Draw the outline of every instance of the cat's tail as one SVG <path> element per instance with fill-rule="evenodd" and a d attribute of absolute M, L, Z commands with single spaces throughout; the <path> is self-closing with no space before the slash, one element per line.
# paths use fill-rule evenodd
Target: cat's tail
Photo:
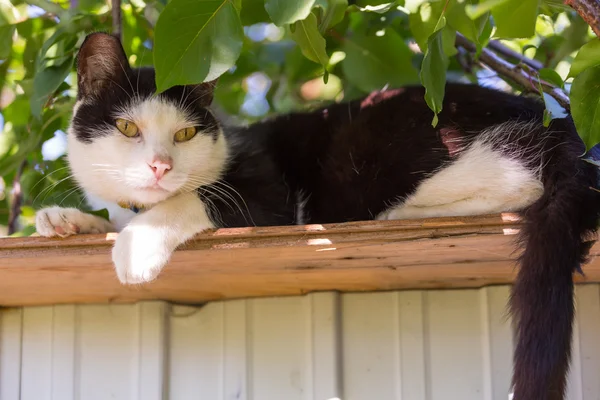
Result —
<path fill-rule="evenodd" d="M 569 368 L 574 312 L 574 288 L 573 275 L 585 261 L 592 243 L 600 214 L 600 197 L 592 187 L 596 187 L 598 176 L 596 167 L 580 158 L 585 150 L 570 119 L 553 120 L 549 130 L 562 133 L 556 137 L 547 133 L 541 156 L 542 168 L 543 196 L 522 213 L 524 222 L 521 231 L 522 252 L 519 261 L 519 272 L 512 289 L 510 305 L 516 328 L 516 342 L 513 379 L 514 400 L 563 400 L 566 387 L 566 379 Z"/>

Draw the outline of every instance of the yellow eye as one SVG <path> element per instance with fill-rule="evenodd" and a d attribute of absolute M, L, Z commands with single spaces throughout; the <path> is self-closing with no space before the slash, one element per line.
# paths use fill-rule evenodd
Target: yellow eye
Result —
<path fill-rule="evenodd" d="M 120 132 L 126 136 L 129 137 L 134 137 L 138 135 L 138 128 L 133 122 L 123 119 L 119 118 L 117 119 L 116 120 L 116 125 Z"/>
<path fill-rule="evenodd" d="M 197 131 L 195 127 L 189 127 L 180 130 L 175 133 L 174 137 L 174 141 L 177 142 L 183 142 L 188 141 L 194 137 L 196 135 Z"/>

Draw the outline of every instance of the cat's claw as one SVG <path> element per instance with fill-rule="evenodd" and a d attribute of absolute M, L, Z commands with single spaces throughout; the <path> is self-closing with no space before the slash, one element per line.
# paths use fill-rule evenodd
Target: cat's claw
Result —
<path fill-rule="evenodd" d="M 98 216 L 86 213 L 74 208 L 64 208 L 55 206 L 39 210 L 36 214 L 36 231 L 40 236 L 49 237 L 66 237 L 77 234 L 96 233 L 105 233 L 113 230 L 112 226 L 110 222 Z"/>
<path fill-rule="evenodd" d="M 112 257 L 113 261 L 119 281 L 123 284 L 139 284 L 152 281 L 157 277 L 162 269 L 168 262 L 172 252 L 167 246 L 164 239 L 164 235 L 158 230 L 148 225 L 133 223 L 124 228 L 119 234 L 112 251 Z"/>

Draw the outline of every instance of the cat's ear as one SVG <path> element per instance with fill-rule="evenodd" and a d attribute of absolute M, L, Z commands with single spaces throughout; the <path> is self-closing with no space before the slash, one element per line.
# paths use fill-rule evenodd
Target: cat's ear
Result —
<path fill-rule="evenodd" d="M 218 78 L 215 80 L 194 85 L 186 85 L 186 91 L 191 90 L 192 95 L 193 99 L 196 103 L 202 107 L 206 107 L 210 106 L 214 97 L 214 91 L 216 87 Z"/>
<path fill-rule="evenodd" d="M 132 72 L 128 62 L 125 52 L 118 38 L 114 36 L 104 33 L 92 33 L 86 37 L 79 51 L 77 58 L 77 64 L 78 86 L 79 96 L 85 96 L 94 95 L 112 85 L 119 85 Z"/>

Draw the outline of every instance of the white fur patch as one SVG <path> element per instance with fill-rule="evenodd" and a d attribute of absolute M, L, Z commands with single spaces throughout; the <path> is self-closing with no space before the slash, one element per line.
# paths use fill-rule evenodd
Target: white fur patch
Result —
<path fill-rule="evenodd" d="M 144 204 L 154 204 L 176 194 L 195 190 L 199 186 L 209 184 L 219 179 L 225 166 L 227 158 L 227 145 L 221 133 L 215 142 L 212 134 L 204 134 L 200 132 L 188 142 L 177 143 L 172 139 L 175 132 L 186 127 L 198 125 L 200 121 L 195 121 L 183 110 L 159 97 L 145 99 L 132 99 L 131 106 L 119 111 L 115 118 L 125 118 L 135 123 L 139 129 L 142 136 L 135 138 L 128 138 L 121 134 L 115 126 L 108 125 L 101 129 L 106 135 L 94 138 L 92 143 L 84 143 L 77 140 L 71 125 L 68 136 L 68 154 L 69 164 L 76 180 L 87 193 L 108 202 L 117 203 L 121 201 Z M 158 182 L 160 189 L 148 189 L 155 181 L 154 173 L 149 165 L 155 157 L 170 157 L 173 161 L 172 169 Z M 76 112 L 79 107 L 79 102 L 75 107 Z"/>
<path fill-rule="evenodd" d="M 179 194 L 159 203 L 151 209 L 135 216 L 127 226 L 119 234 L 112 251 L 112 257 L 119 280 L 124 284 L 137 284 L 151 281 L 156 278 L 162 269 L 168 262 L 172 254 L 178 246 L 192 238 L 195 234 L 214 227 L 207 214 L 205 206 L 195 193 Z"/>
<path fill-rule="evenodd" d="M 543 186 L 540 177 L 540 170 L 532 170 L 525 165 L 523 161 L 497 151 L 492 146 L 493 142 L 497 145 L 499 140 L 506 141 L 509 147 L 512 139 L 508 133 L 515 131 L 514 123 L 508 123 L 513 125 L 502 124 L 483 133 L 452 163 L 422 182 L 413 194 L 409 196 L 399 204 L 381 213 L 376 219 L 407 219 L 449 216 L 462 216 L 515 211 L 520 210 L 530 205 L 543 194 Z M 516 129 L 527 129 L 528 124 L 521 124 Z"/>

